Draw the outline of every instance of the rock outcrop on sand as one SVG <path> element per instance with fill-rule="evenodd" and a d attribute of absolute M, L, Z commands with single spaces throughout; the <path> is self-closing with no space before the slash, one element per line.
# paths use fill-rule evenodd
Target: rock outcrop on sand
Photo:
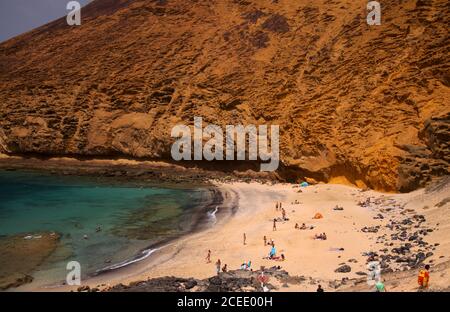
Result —
<path fill-rule="evenodd" d="M 450 11 L 447 0 L 387 0 L 382 2 L 382 26 L 368 26 L 366 22 L 366 0 L 327 1 L 259 1 L 217 0 L 213 1 L 173 0 L 96 0 L 82 10 L 82 26 L 69 28 L 64 18 L 0 44 L 0 153 L 108 157 L 121 156 L 169 160 L 171 143 L 170 130 L 174 124 L 192 124 L 194 116 L 203 117 L 204 122 L 220 125 L 235 124 L 280 124 L 282 166 L 278 172 L 279 178 L 291 180 L 309 177 L 321 182 L 339 179 L 381 190 L 408 191 L 423 186 L 435 176 L 447 175 L 449 171 L 450 95 L 448 23 Z M 234 165 L 222 161 L 216 168 Z"/>
<path fill-rule="evenodd" d="M 248 292 L 263 291 L 261 284 L 258 278 L 261 274 L 261 270 L 254 271 L 244 270 L 233 270 L 228 272 L 223 272 L 215 276 L 202 280 L 191 278 L 187 278 L 165 277 L 150 279 L 146 281 L 135 282 L 128 285 L 120 284 L 109 288 L 105 288 L 104 291 L 115 292 L 190 292 L 194 291 L 207 292 Z M 299 281 L 306 281 L 306 278 L 291 278 L 288 273 L 278 267 L 273 268 L 265 269 L 263 274 L 267 276 L 267 281 L 264 286 L 269 290 L 277 288 L 272 283 L 278 284 L 288 282 L 299 283 Z M 93 289 L 80 287 L 77 291 L 97 291 L 98 287 Z"/>

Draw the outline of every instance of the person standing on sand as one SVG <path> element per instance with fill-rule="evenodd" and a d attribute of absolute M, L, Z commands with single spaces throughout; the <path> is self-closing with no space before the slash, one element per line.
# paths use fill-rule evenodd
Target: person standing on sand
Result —
<path fill-rule="evenodd" d="M 418 279 L 419 289 L 427 289 L 429 285 L 429 277 L 430 279 L 429 271 L 430 267 L 427 263 L 424 268 L 419 271 Z"/>
<path fill-rule="evenodd" d="M 246 233 L 243 233 L 243 245 L 246 245 Z"/>
<path fill-rule="evenodd" d="M 206 259 L 207 263 L 211 263 L 211 250 L 208 250 L 207 256 Z"/>
<path fill-rule="evenodd" d="M 285 220 L 286 220 L 286 212 L 284 208 L 282 208 L 282 219 Z"/>
<path fill-rule="evenodd" d="M 267 244 L 267 239 L 265 235 L 263 238 L 264 242 L 264 246 L 268 245 Z"/>
<path fill-rule="evenodd" d="M 316 292 L 324 292 L 324 290 L 320 284 L 319 284 L 317 289 Z"/>
<path fill-rule="evenodd" d="M 221 269 L 221 261 L 219 258 L 216 263 L 216 270 L 217 274 L 219 274 Z"/>
<path fill-rule="evenodd" d="M 278 202 L 276 202 L 276 211 L 278 211 Z"/>
<path fill-rule="evenodd" d="M 276 220 L 274 217 L 273 224 L 273 231 L 276 231 L 277 230 L 276 225 Z"/>

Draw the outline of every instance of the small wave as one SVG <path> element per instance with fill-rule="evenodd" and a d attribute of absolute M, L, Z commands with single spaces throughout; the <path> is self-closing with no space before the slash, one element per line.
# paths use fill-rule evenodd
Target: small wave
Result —
<path fill-rule="evenodd" d="M 215 211 L 209 212 L 207 213 L 210 220 L 214 223 L 218 222 L 217 221 L 217 219 L 216 214 L 219 209 L 219 206 L 215 206 L 217 207 L 213 210 Z"/>
<path fill-rule="evenodd" d="M 146 250 L 141 251 L 141 253 L 132 259 L 128 260 L 115 264 L 112 265 L 96 271 L 97 274 L 102 273 L 108 271 L 115 270 L 129 265 L 143 260 L 147 258 L 155 252 L 161 249 L 163 247 L 159 247 L 159 248 L 146 249 Z"/>

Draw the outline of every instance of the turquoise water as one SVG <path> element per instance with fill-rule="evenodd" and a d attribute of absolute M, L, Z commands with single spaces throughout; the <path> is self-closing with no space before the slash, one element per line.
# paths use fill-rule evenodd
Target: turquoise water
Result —
<path fill-rule="evenodd" d="M 208 200 L 204 189 L 177 189 L 150 187 L 112 183 L 107 180 L 99 182 L 89 178 L 59 176 L 35 172 L 11 171 L 0 171 L 0 235 L 29 234 L 45 231 L 59 232 L 62 236 L 60 245 L 53 255 L 38 269 L 40 277 L 52 282 L 64 280 L 67 262 L 74 260 L 80 262 L 83 275 L 90 274 L 109 266 L 123 262 L 137 255 L 151 245 L 165 239 L 172 238 L 189 230 L 193 222 L 192 213 L 195 208 Z"/>

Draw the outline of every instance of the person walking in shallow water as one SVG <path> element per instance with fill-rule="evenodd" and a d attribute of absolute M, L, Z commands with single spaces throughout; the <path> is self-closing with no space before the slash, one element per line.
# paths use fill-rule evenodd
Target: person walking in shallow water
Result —
<path fill-rule="evenodd" d="M 211 263 L 211 250 L 208 250 L 207 256 L 206 259 L 207 263 Z"/>
<path fill-rule="evenodd" d="M 276 231 L 277 229 L 276 224 L 276 220 L 274 217 L 273 224 L 273 231 Z"/>

